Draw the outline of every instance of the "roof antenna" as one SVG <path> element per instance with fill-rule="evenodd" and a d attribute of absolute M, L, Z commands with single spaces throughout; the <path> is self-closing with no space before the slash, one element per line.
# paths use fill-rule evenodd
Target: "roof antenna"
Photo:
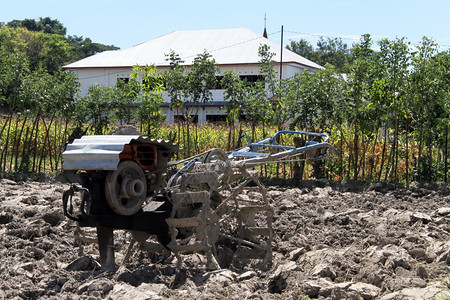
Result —
<path fill-rule="evenodd" d="M 266 15 L 265 13 L 264 22 L 264 27 L 263 38 L 264 36 L 267 40 L 268 37 L 266 27 L 266 22 L 267 20 Z"/>

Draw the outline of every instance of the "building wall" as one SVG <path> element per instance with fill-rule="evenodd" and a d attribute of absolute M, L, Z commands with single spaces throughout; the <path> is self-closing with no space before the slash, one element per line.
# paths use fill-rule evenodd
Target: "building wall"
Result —
<path fill-rule="evenodd" d="M 225 116 L 225 110 L 223 106 L 214 105 L 204 106 L 205 107 L 193 108 L 191 111 L 191 116 L 193 116 L 197 113 L 198 121 L 200 124 L 204 123 L 213 117 L 220 116 Z M 169 107 L 165 106 L 162 109 L 162 113 L 166 115 L 167 123 L 174 123 L 177 116 L 182 117 L 183 111 L 171 110 Z"/>
<path fill-rule="evenodd" d="M 89 86 L 93 85 L 106 86 L 115 86 L 116 82 L 119 78 L 129 78 L 129 76 L 132 72 L 132 68 L 93 68 L 89 69 L 77 69 L 72 71 L 78 76 L 81 83 L 80 92 L 80 96 L 86 96 Z M 217 90 L 212 90 L 213 102 L 222 104 L 220 105 L 206 106 L 198 110 L 198 119 L 199 123 L 204 123 L 208 118 L 208 116 L 214 116 L 223 115 L 226 113 L 222 105 L 224 101 L 223 94 L 224 90 L 219 89 Z M 224 74 L 227 71 L 232 71 L 241 76 L 245 76 L 258 75 L 259 69 L 259 65 L 238 65 L 220 66 L 220 72 L 219 76 Z M 293 76 L 297 73 L 303 72 L 306 68 L 303 67 L 297 64 L 283 64 L 282 73 L 284 78 L 288 78 Z M 167 118 L 167 123 L 172 123 L 177 113 L 176 111 L 171 111 L 166 105 L 162 109 Z M 167 104 L 171 101 L 167 98 L 167 92 L 163 94 Z M 274 65 L 275 70 L 279 75 L 279 65 Z M 313 70 L 306 69 L 311 72 Z"/>
<path fill-rule="evenodd" d="M 82 84 L 80 88 L 80 96 L 84 97 L 87 93 L 89 86 L 93 85 L 106 86 L 115 86 L 117 79 L 122 78 L 129 78 L 129 76 L 132 72 L 132 68 L 94 68 L 90 69 L 77 69 L 72 71 L 77 75 L 80 82 Z"/>

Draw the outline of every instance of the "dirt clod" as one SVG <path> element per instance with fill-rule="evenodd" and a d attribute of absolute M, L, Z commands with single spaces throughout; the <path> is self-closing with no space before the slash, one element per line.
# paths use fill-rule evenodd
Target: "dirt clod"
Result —
<path fill-rule="evenodd" d="M 0 183 L 0 299 L 228 299 L 398 299 L 450 299 L 450 193 L 448 185 L 412 185 L 409 189 L 393 184 L 381 183 L 368 186 L 353 182 L 337 184 L 315 184 L 310 181 L 297 187 L 267 186 L 267 193 L 274 211 L 273 224 L 272 265 L 264 267 L 233 258 L 234 250 L 222 244 L 218 250 L 218 257 L 223 269 L 214 271 L 204 269 L 205 259 L 200 254 L 184 255 L 182 270 L 176 267 L 177 259 L 160 248 L 148 246 L 156 244 L 154 240 L 135 247 L 127 263 L 120 265 L 131 240 L 131 233 L 115 230 L 116 262 L 118 266 L 115 272 L 101 271 L 97 244 L 82 243 L 82 248 L 74 238 L 76 224 L 63 216 L 61 196 L 68 184 L 52 180 L 37 182 L 18 182 L 2 179 Z M 86 237 L 95 239 L 95 229 L 82 231 Z"/>

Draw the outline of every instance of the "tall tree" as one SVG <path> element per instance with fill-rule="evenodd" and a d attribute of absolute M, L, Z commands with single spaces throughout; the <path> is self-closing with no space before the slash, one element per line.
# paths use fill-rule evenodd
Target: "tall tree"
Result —
<path fill-rule="evenodd" d="M 64 37 L 60 35 L 31 31 L 23 27 L 17 28 L 11 28 L 7 26 L 0 26 L 0 41 L 3 49 L 7 49 L 10 51 L 22 51 L 28 58 L 31 70 L 36 70 L 43 67 L 49 72 L 52 73 L 60 69 L 61 66 L 69 61 L 72 56 L 72 48 Z"/>
<path fill-rule="evenodd" d="M 428 38 L 424 37 L 414 53 L 412 59 L 413 72 L 411 76 L 413 83 L 413 88 L 415 103 L 413 113 L 414 122 L 419 131 L 419 146 L 416 170 L 417 180 L 432 180 L 432 153 L 433 131 L 433 122 L 435 118 L 436 109 L 441 82 L 438 78 L 439 77 L 434 58 L 437 52 L 436 46 L 435 42 Z M 424 157 L 422 152 L 423 144 L 423 139 L 425 138 L 426 154 Z"/>
<path fill-rule="evenodd" d="M 144 126 L 142 132 L 150 137 L 155 138 L 159 137 L 160 129 L 160 124 L 164 118 L 161 112 L 161 105 L 164 101 L 162 93 L 165 89 L 164 84 L 163 74 L 159 73 L 155 65 L 148 66 L 137 66 L 133 67 L 132 81 L 140 79 L 141 83 L 141 90 L 138 99 L 138 103 L 140 106 L 140 110 L 141 124 Z"/>
<path fill-rule="evenodd" d="M 223 77 L 221 82 L 224 89 L 224 99 L 228 100 L 225 106 L 227 114 L 227 122 L 229 126 L 228 145 L 228 150 L 234 149 L 236 145 L 235 144 L 235 124 L 240 121 L 240 116 L 242 109 L 242 105 L 245 95 L 245 87 L 244 82 L 240 79 L 239 75 L 232 71 L 226 71 Z"/>
<path fill-rule="evenodd" d="M 271 108 L 268 103 L 263 81 L 257 81 L 254 85 L 250 85 L 246 87 L 245 91 L 246 95 L 243 102 L 243 113 L 250 124 L 251 130 L 251 141 L 257 141 L 256 130 L 259 125 L 264 123 L 271 114 Z"/>
<path fill-rule="evenodd" d="M 201 104 L 205 104 L 212 101 L 212 94 L 211 90 L 217 86 L 217 80 L 216 75 L 218 72 L 218 67 L 216 66 L 214 58 L 206 50 L 202 53 L 197 55 L 194 59 L 193 64 L 187 75 L 187 84 L 186 95 L 190 98 L 186 99 L 192 103 L 195 117 L 198 118 L 198 114 Z M 194 147 L 198 153 L 198 122 L 196 122 L 195 126 Z M 189 122 L 191 118 L 191 111 L 187 110 L 186 118 Z M 188 145 L 188 157 L 190 154 L 190 145 Z"/>
<path fill-rule="evenodd" d="M 90 56 L 103 51 L 120 49 L 113 45 L 107 45 L 93 42 L 90 38 L 86 38 L 75 36 L 70 36 L 66 37 L 66 28 L 58 20 L 47 17 L 43 18 L 41 16 L 37 21 L 33 19 L 15 20 L 9 22 L 5 24 L 0 23 L 0 44 L 19 50 L 24 51 L 30 58 L 32 69 L 36 69 L 42 66 L 47 68 L 52 72 L 56 71 L 55 64 L 59 64 L 58 66 Z"/>
<path fill-rule="evenodd" d="M 120 48 L 113 45 L 106 45 L 99 43 L 95 43 L 89 38 L 80 37 L 76 36 L 68 36 L 67 39 L 70 44 L 73 48 L 73 55 L 72 59 L 73 61 L 81 59 L 105 51 L 116 50 Z"/>
<path fill-rule="evenodd" d="M 353 61 L 348 79 L 348 97 L 347 102 L 350 109 L 348 112 L 348 119 L 353 129 L 353 140 L 349 151 L 350 159 L 353 169 L 353 179 L 357 180 L 359 172 L 359 161 L 360 147 L 361 125 L 364 123 L 362 118 L 366 104 L 373 81 L 372 73 L 374 52 L 372 49 L 372 38 L 367 34 L 362 36 L 361 41 L 353 47 L 352 51 Z"/>
<path fill-rule="evenodd" d="M 444 136 L 440 139 L 442 148 L 443 148 L 444 171 L 443 178 L 444 182 L 448 182 L 448 174 L 449 150 L 449 141 L 450 133 L 449 135 L 450 119 L 450 51 L 446 51 L 438 54 L 435 58 L 435 64 L 437 67 L 439 82 L 440 87 L 439 92 L 438 102 L 442 112 L 440 116 L 438 124 L 439 126 L 437 132 Z"/>
<path fill-rule="evenodd" d="M 393 180 L 398 180 L 397 173 L 399 157 L 399 142 L 400 126 L 403 121 L 406 113 L 405 108 L 405 103 L 407 88 L 406 83 L 407 83 L 409 60 L 408 46 L 404 38 L 391 41 L 384 39 L 379 42 L 380 47 L 379 60 L 383 70 L 383 76 L 386 80 L 387 88 L 386 99 L 390 112 L 388 120 L 390 122 L 389 127 L 393 128 L 394 136 L 390 158 L 386 167 L 385 180 L 390 175 Z"/>
<path fill-rule="evenodd" d="M 0 47 L 0 105 L 7 106 L 12 113 L 20 101 L 19 94 L 19 89 L 23 82 L 24 77 L 29 73 L 29 62 L 25 54 L 19 51 L 4 49 L 2 44 Z"/>
<path fill-rule="evenodd" d="M 348 73 L 350 64 L 351 56 L 347 44 L 343 42 L 341 38 L 328 38 L 326 39 L 320 38 L 317 44 L 317 60 L 319 64 L 324 65 L 328 63 L 332 65 L 336 68 L 337 72 L 344 73 Z"/>
<path fill-rule="evenodd" d="M 170 109 L 175 111 L 176 114 L 175 121 L 177 124 L 177 133 L 178 141 L 181 142 L 182 140 L 182 133 L 181 129 L 183 121 L 181 117 L 184 103 L 184 95 L 186 90 L 187 80 L 186 76 L 184 76 L 185 68 L 182 64 L 185 63 L 178 54 L 171 50 L 166 56 L 166 61 L 169 61 L 170 67 L 165 73 L 166 91 L 169 97 L 170 101 L 169 105 Z M 184 138 L 184 132 L 183 134 L 183 140 Z"/>
<path fill-rule="evenodd" d="M 282 120 L 281 116 L 282 104 L 280 84 L 277 74 L 274 68 L 275 62 L 273 59 L 275 53 L 271 51 L 270 47 L 266 44 L 263 44 L 259 46 L 258 52 L 260 68 L 258 73 L 264 86 L 265 92 L 265 102 L 271 107 L 271 111 L 266 111 L 263 121 L 263 135 L 265 135 L 265 131 L 266 125 L 275 124 L 278 128 L 282 128 Z"/>
<path fill-rule="evenodd" d="M 291 41 L 286 47 L 287 49 L 292 51 L 298 54 L 303 57 L 315 62 L 319 62 L 317 60 L 317 53 L 314 49 L 313 45 L 312 45 L 307 41 L 303 39 L 298 40 L 300 41 Z"/>
<path fill-rule="evenodd" d="M 129 124 L 133 124 L 138 123 L 138 116 L 136 107 L 137 103 L 136 102 L 141 89 L 141 83 L 131 77 L 131 80 L 118 79 L 116 83 L 115 90 L 115 96 L 113 99 L 112 105 L 115 109 L 117 118 L 120 122 L 122 126 L 123 123 Z"/>
<path fill-rule="evenodd" d="M 349 73 L 349 68 L 352 62 L 351 49 L 349 49 L 347 44 L 343 42 L 341 38 L 320 38 L 314 48 L 308 41 L 303 39 L 296 41 L 292 41 L 286 48 L 302 56 L 323 66 L 327 64 L 333 65 L 337 73 Z"/>
<path fill-rule="evenodd" d="M 67 30 L 63 25 L 61 22 L 56 19 L 51 19 L 50 17 L 46 17 L 42 18 L 42 16 L 36 23 L 40 31 L 51 34 L 55 34 L 63 36 L 67 35 L 66 34 Z"/>
<path fill-rule="evenodd" d="M 13 20 L 5 24 L 10 27 L 15 28 L 23 27 L 31 31 L 40 31 L 41 29 L 38 25 L 35 19 L 25 19 L 23 20 Z"/>
<path fill-rule="evenodd" d="M 56 34 L 60 35 L 65 36 L 67 30 L 60 21 L 56 19 L 52 19 L 49 17 L 40 17 L 38 21 L 33 19 L 15 20 L 8 22 L 7 25 L 14 28 L 23 27 L 31 31 L 42 32 L 52 34 Z"/>
<path fill-rule="evenodd" d="M 90 123 L 95 134 L 101 135 L 106 133 L 111 123 L 115 119 L 115 115 L 111 105 L 114 102 L 115 92 L 113 87 L 93 85 L 88 88 L 87 95 L 83 97 L 77 102 L 78 108 L 76 118 L 81 124 L 86 123 Z"/>
<path fill-rule="evenodd" d="M 26 114 L 26 118 L 33 119 L 31 131 L 28 127 L 25 133 L 21 129 L 14 137 L 16 148 L 14 155 L 18 155 L 19 141 L 24 133 L 25 135 L 22 147 L 23 151 L 23 156 L 19 165 L 17 157 L 15 164 L 16 172 L 19 168 L 22 171 L 36 171 L 40 172 L 46 169 L 46 161 L 50 163 L 50 169 L 57 168 L 61 155 L 61 146 L 64 142 L 67 134 L 67 126 L 72 115 L 70 110 L 75 107 L 74 102 L 79 85 L 75 78 L 75 75 L 69 72 L 61 71 L 51 75 L 43 69 L 39 69 L 27 75 L 24 79 L 24 81 L 20 88 L 20 94 L 21 104 L 20 111 Z M 26 122 L 23 122 L 23 130 Z M 44 128 L 38 131 L 39 127 Z M 36 142 L 40 139 L 40 143 Z"/>

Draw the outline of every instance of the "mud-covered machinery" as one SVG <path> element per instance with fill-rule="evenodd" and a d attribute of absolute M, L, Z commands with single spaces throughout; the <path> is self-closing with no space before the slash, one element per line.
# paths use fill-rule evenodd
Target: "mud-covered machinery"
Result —
<path fill-rule="evenodd" d="M 271 162 L 283 162 L 293 160 L 322 159 L 335 150 L 327 141 L 328 137 L 322 134 L 288 131 L 282 131 L 267 139 L 247 146 L 228 154 L 220 149 L 213 149 L 181 161 L 169 162 L 172 155 L 178 151 L 178 146 L 170 142 L 129 135 L 85 136 L 68 145 L 63 155 L 64 162 L 63 167 L 66 172 L 77 173 L 73 177 L 78 182 L 63 194 L 64 215 L 78 223 L 80 227 L 96 227 L 101 266 L 107 269 L 115 266 L 113 233 L 114 229 L 130 230 L 134 240 L 142 242 L 154 235 L 161 244 L 176 255 L 180 267 L 182 262 L 182 254 L 196 252 L 206 254 L 206 269 L 218 269 L 223 262 L 221 253 L 233 251 L 232 260 L 256 260 L 264 266 L 271 263 L 272 222 L 272 209 L 269 204 L 264 186 L 260 183 L 256 171 L 251 171 L 255 166 Z M 294 136 L 294 146 L 280 145 L 280 135 Z"/>

